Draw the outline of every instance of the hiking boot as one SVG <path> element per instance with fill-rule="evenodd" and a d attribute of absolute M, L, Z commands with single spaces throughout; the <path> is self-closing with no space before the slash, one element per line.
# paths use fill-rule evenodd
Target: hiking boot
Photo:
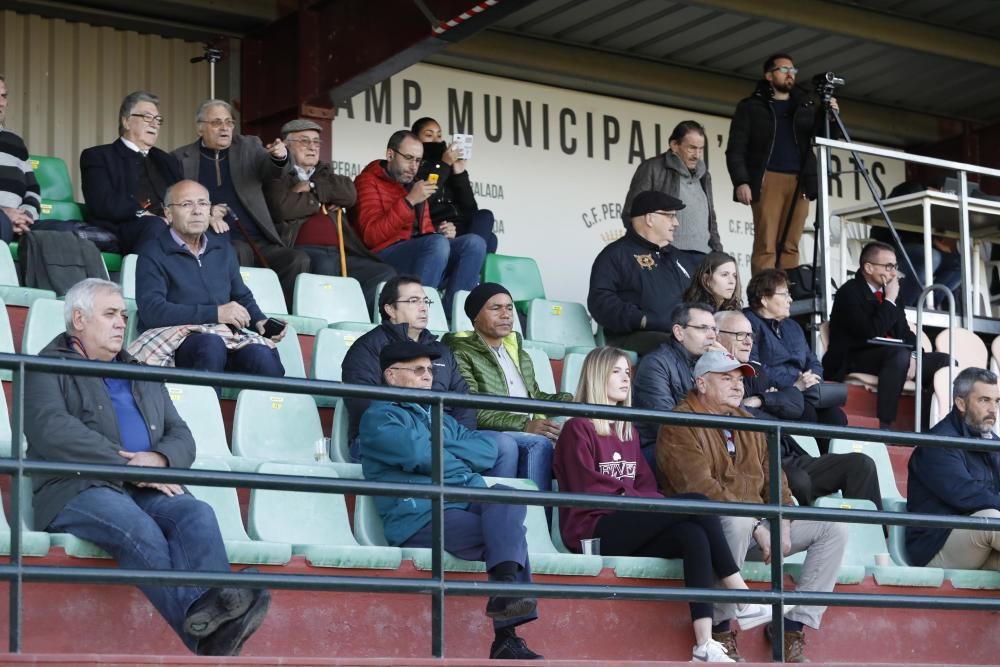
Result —
<path fill-rule="evenodd" d="M 811 661 L 804 654 L 805 639 L 804 638 L 804 631 L 785 631 L 783 639 L 784 643 L 784 654 L 786 663 L 807 663 Z M 765 626 L 765 636 L 768 642 L 773 644 L 773 627 L 770 623 Z"/>
<path fill-rule="evenodd" d="M 726 648 L 718 641 L 711 639 L 704 644 L 693 648 L 692 655 L 692 662 L 711 663 L 730 663 L 735 662 L 728 654 Z"/>
<path fill-rule="evenodd" d="M 523 660 L 535 660 L 544 659 L 544 657 L 534 652 L 526 646 L 525 640 L 515 635 L 502 637 L 497 637 L 491 646 L 490 653 L 490 659 Z"/>
<path fill-rule="evenodd" d="M 492 619 L 498 621 L 507 621 L 531 614 L 537 608 L 537 600 L 533 598 L 491 597 L 488 601 L 486 609 L 486 615 Z"/>
<path fill-rule="evenodd" d="M 244 644 L 263 622 L 270 604 L 270 593 L 266 590 L 253 590 L 253 602 L 247 611 L 242 616 L 222 624 L 215 632 L 201 640 L 197 645 L 196 654 L 200 655 L 221 656 L 238 656 Z"/>
<path fill-rule="evenodd" d="M 736 632 L 731 630 L 726 632 L 712 633 L 712 639 L 722 645 L 725 650 L 728 657 L 734 662 L 745 662 L 745 660 L 740 654 L 737 647 L 736 636 Z"/>
<path fill-rule="evenodd" d="M 199 639 L 209 636 L 214 632 L 224 623 L 239 617 L 246 613 L 253 601 L 253 593 L 250 589 L 234 588 L 215 588 L 208 591 L 191 605 L 184 622 L 183 629 L 189 636 Z"/>

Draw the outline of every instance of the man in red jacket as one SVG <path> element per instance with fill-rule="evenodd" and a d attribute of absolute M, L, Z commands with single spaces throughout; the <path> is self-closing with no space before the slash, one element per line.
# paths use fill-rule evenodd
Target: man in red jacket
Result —
<path fill-rule="evenodd" d="M 402 274 L 413 274 L 420 277 L 422 284 L 445 290 L 444 303 L 446 312 L 450 312 L 452 294 L 459 290 L 470 290 L 477 285 L 486 250 L 482 237 L 471 235 L 457 237 L 454 223 L 445 220 L 436 227 L 432 226 L 427 199 L 437 191 L 437 184 L 429 180 L 415 180 L 423 154 L 423 145 L 417 136 L 405 129 L 392 134 L 388 142 L 386 159 L 371 162 L 355 180 L 357 203 L 351 216 L 364 243 L 372 251 Z"/>

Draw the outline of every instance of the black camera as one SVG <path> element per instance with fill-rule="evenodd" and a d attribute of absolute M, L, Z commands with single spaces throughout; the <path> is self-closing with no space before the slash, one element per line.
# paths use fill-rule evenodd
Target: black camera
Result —
<path fill-rule="evenodd" d="M 812 80 L 813 86 L 818 89 L 822 87 L 837 87 L 845 85 L 845 79 L 839 77 L 833 72 L 826 72 L 815 75 Z"/>

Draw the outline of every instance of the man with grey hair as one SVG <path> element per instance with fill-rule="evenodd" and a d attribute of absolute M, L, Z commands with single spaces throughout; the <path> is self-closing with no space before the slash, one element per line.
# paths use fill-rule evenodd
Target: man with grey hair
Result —
<path fill-rule="evenodd" d="M 965 515 L 1000 520 L 1000 450 L 968 450 L 946 447 L 919 446 L 915 448 L 908 465 L 907 511 L 911 512 L 959 516 Z M 908 558 L 913 565 L 946 568 L 1000 570 L 1000 530 L 970 530 L 908 525 L 905 530 L 905 541 Z M 954 407 L 950 413 L 929 431 L 934 435 L 987 440 L 996 443 L 1000 439 L 995 432 L 1000 396 L 996 374 L 981 368 L 966 368 L 954 380 Z"/>
<path fill-rule="evenodd" d="M 37 372 L 25 374 L 24 430 L 28 443 L 27 458 L 41 461 L 130 466 L 189 468 L 195 457 L 195 444 L 191 432 L 176 411 L 162 382 Z M 213 508 L 189 494 L 182 485 L 165 482 L 134 482 L 54 474 L 33 476 L 35 525 L 38 529 L 74 535 L 106 549 L 122 568 L 206 572 L 230 572 L 230 566 Z M 271 597 L 266 590 L 147 585 L 140 588 L 188 648 L 199 655 L 237 655 L 246 639 L 262 624 Z M 73 286 L 65 295 L 66 332 L 56 336 L 41 352 L 43 356 L 128 364 L 134 361 L 122 348 L 127 310 L 118 284 L 92 277 Z"/>
<path fill-rule="evenodd" d="M 141 90 L 129 93 L 121 103 L 117 119 L 119 138 L 112 143 L 88 148 L 81 153 L 80 160 L 83 193 L 87 206 L 87 215 L 91 222 L 112 232 L 118 237 L 120 252 L 131 253 L 166 229 L 163 200 L 167 188 L 182 179 L 180 165 L 176 158 L 155 146 L 164 118 L 159 111 L 159 98 L 150 92 Z"/>
<path fill-rule="evenodd" d="M 271 268 L 276 272 L 290 306 L 297 275 L 310 270 L 310 258 L 305 252 L 289 247 L 276 228 L 268 209 L 263 192 L 264 184 L 292 169 L 286 146 L 280 138 L 264 146 L 259 138 L 236 133 L 232 107 L 222 100 L 206 100 L 199 108 L 195 119 L 200 140 L 174 150 L 174 154 L 180 161 L 184 177 L 199 182 L 209 191 L 210 199 L 214 203 L 212 228 L 214 232 L 227 235 L 236 250 L 240 265 Z"/>
<path fill-rule="evenodd" d="M 268 182 L 265 187 L 265 196 L 272 216 L 284 241 L 289 245 L 305 252 L 311 259 L 310 273 L 335 276 L 348 275 L 360 283 L 370 310 L 374 307 L 376 287 L 396 276 L 396 271 L 369 251 L 356 233 L 343 211 L 353 206 L 356 200 L 355 185 L 349 177 L 336 174 L 331 163 L 321 159 L 322 142 L 320 125 L 307 119 L 295 119 L 281 127 L 281 138 L 288 147 L 294 169 Z M 341 265 L 341 246 L 344 253 L 345 267 Z"/>
<path fill-rule="evenodd" d="M 27 147 L 20 136 L 6 128 L 5 122 L 8 99 L 8 89 L 4 76 L 0 74 L 0 238 L 6 243 L 13 241 L 14 237 L 27 232 L 38 219 L 41 205 L 40 189 L 33 172 Z"/>

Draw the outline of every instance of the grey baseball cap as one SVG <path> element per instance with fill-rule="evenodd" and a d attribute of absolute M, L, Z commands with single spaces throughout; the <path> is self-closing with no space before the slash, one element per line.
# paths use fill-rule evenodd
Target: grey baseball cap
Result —
<path fill-rule="evenodd" d="M 741 362 L 730 353 L 719 350 L 710 350 L 701 356 L 696 363 L 694 370 L 694 377 L 700 377 L 708 373 L 725 373 L 739 368 L 745 377 L 755 376 L 756 372 L 750 364 Z"/>

